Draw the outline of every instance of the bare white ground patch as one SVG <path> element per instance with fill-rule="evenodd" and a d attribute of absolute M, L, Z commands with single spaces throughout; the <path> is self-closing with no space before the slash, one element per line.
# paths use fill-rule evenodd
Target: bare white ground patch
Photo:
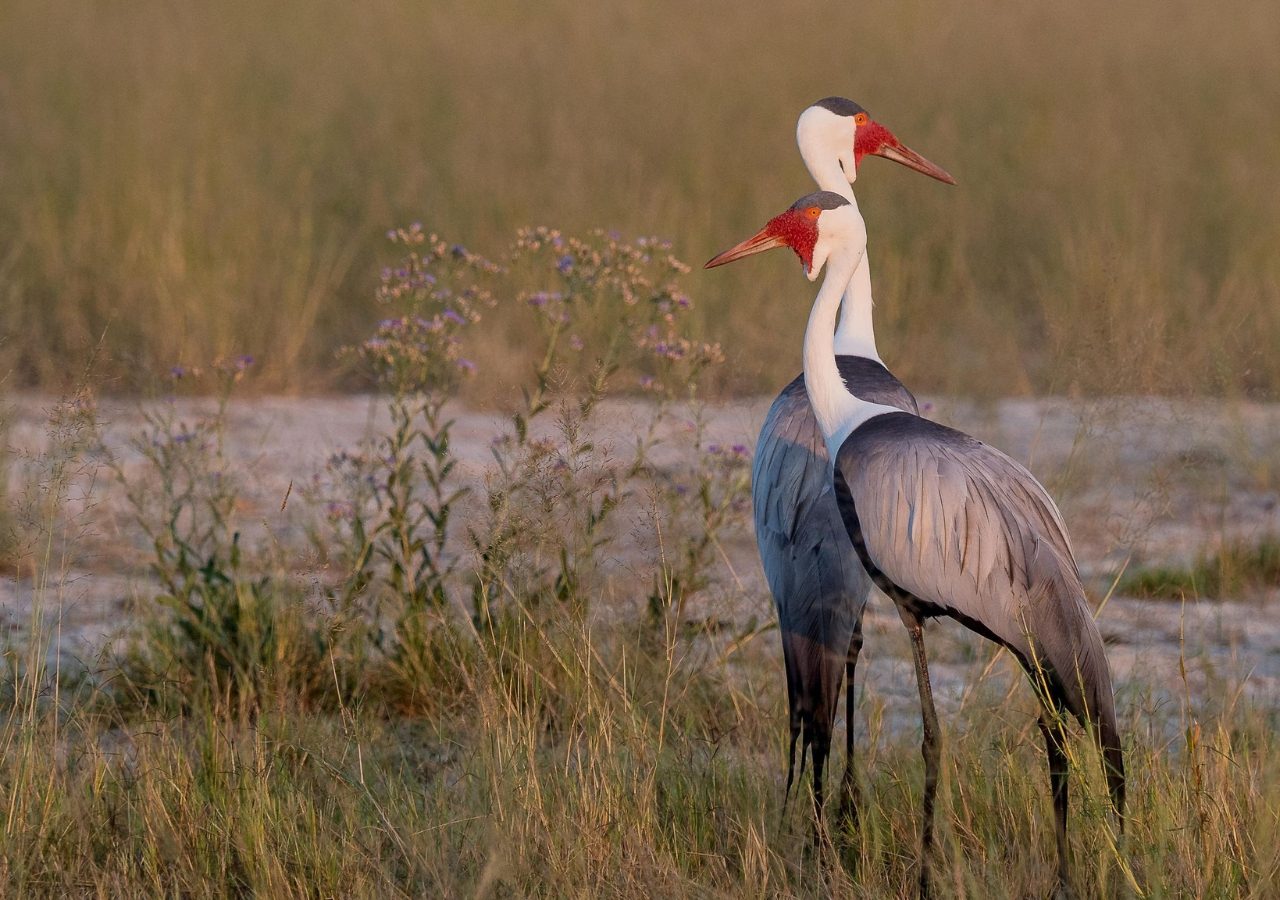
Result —
<path fill-rule="evenodd" d="M 1224 541 L 1280 535 L 1280 405 L 1128 398 L 1083 402 L 1060 399 L 978 402 L 933 398 L 922 405 L 928 416 L 961 428 L 1026 462 L 1060 502 L 1081 568 L 1096 601 L 1104 597 L 1122 567 L 1185 564 Z M 1199 703 L 1280 703 L 1280 598 L 1265 590 L 1252 595 L 1181 603 L 1112 596 L 1099 616 L 1121 698 L 1202 698 Z M 237 401 L 230 406 L 228 444 L 233 469 L 243 486 L 239 519 L 246 546 L 272 553 L 300 583 L 320 585 L 333 576 L 315 567 L 306 529 L 319 512 L 304 502 L 301 489 L 333 453 L 354 449 L 369 430 L 386 426 L 372 397 L 346 396 L 334 398 L 261 398 Z M 109 475 L 99 472 L 96 483 L 72 491 L 72 513 L 89 521 L 64 572 L 47 572 L 43 586 L 33 586 L 27 570 L 0 581 L 0 629 L 11 644 L 22 640 L 37 623 L 50 642 L 48 659 L 63 665 L 88 665 L 128 627 L 134 603 L 149 602 L 156 588 L 146 572 L 146 548 L 130 530 L 125 503 Z M 977 695 L 1003 697 L 1017 675 L 1010 660 L 995 660 L 992 646 L 950 622 L 930 626 L 931 665 L 940 704 L 953 710 Z M 906 639 L 889 603 L 878 597 L 867 610 L 865 653 L 866 698 L 884 703 L 886 728 L 915 722 L 914 689 Z M 724 544 L 716 581 L 688 606 L 690 620 L 736 624 L 772 619 L 772 609 L 747 524 Z M 461 481 L 478 486 L 491 462 L 490 443 L 507 421 L 500 413 L 457 409 L 454 435 Z M 712 411 L 708 437 L 727 446 L 753 443 L 768 400 L 721 404 Z M 98 407 L 106 450 L 122 459 L 126 473 L 140 465 L 127 440 L 143 424 L 135 402 L 106 400 Z M 9 439 L 20 456 L 41 453 L 48 398 L 22 397 L 13 402 Z M 634 441 L 645 400 L 609 402 L 599 416 L 598 446 L 624 448 Z M 609 565 L 621 583 L 649 562 L 654 548 L 643 526 L 645 510 L 631 512 L 636 527 L 615 545 Z M 623 585 L 593 611 L 602 616 L 629 614 L 643 601 Z M 658 467 L 677 462 L 669 445 L 652 456 Z M 178 407 L 195 417 L 205 404 L 183 399 Z M 21 466 L 10 472 L 13 492 L 21 488 Z M 976 688 L 975 674 L 990 671 Z M 1211 688 L 1232 685 L 1235 693 Z"/>

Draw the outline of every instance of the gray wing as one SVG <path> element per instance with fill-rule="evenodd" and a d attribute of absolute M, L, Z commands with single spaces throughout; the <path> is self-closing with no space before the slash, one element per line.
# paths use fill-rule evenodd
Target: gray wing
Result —
<path fill-rule="evenodd" d="M 762 533 L 777 537 L 769 545 L 791 546 L 817 506 L 827 506 L 838 525 L 838 534 L 843 533 L 833 501 L 823 502 L 831 492 L 829 457 L 805 390 L 804 377 L 801 373 L 782 391 L 769 410 L 758 438 L 753 464 L 752 485 L 753 512 L 758 542 Z M 837 363 L 846 384 L 855 395 L 871 402 L 893 406 L 908 412 L 918 413 L 916 399 L 881 363 L 861 357 L 838 356 Z M 775 572 L 785 576 L 790 570 L 790 558 L 775 560 L 765 554 L 765 546 L 761 544 L 762 560 L 772 589 Z M 773 589 L 776 598 L 780 590 Z"/>
<path fill-rule="evenodd" d="M 850 547 L 834 496 L 828 453 L 810 405 L 802 374 L 786 387 L 769 410 L 757 443 L 753 466 L 752 499 L 757 542 L 768 583 L 777 604 L 786 671 L 793 732 L 802 726 L 831 732 L 847 653 L 870 589 L 870 581 Z M 858 357 L 836 358 L 848 386 L 869 399 L 915 411 L 915 399 L 880 363 Z"/>
<path fill-rule="evenodd" d="M 925 603 L 936 614 L 947 614 L 985 632 L 1013 650 L 1028 667 L 1034 666 L 1052 675 L 1059 698 L 1077 715 L 1095 720 L 1102 730 L 1115 733 L 1114 702 L 1101 636 L 1088 606 L 1061 515 L 1043 487 L 1024 467 L 999 451 L 957 431 L 914 416 L 894 412 L 871 419 L 850 436 L 836 458 L 836 483 L 846 527 L 860 531 L 868 561 L 894 584 Z"/>

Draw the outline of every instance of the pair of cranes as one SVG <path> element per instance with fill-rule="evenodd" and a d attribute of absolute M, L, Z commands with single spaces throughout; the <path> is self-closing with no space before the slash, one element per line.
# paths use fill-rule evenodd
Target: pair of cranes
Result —
<path fill-rule="evenodd" d="M 827 270 L 805 330 L 802 374 L 783 390 L 768 412 L 756 449 L 752 489 L 757 541 L 779 615 L 790 709 L 791 755 L 787 783 L 790 790 L 797 739 L 812 757 L 814 810 L 821 828 L 824 776 L 842 680 L 846 679 L 847 762 L 840 789 L 842 814 L 857 822 L 857 787 L 853 762 L 854 673 L 862 642 L 861 620 L 872 583 L 892 599 L 910 636 L 923 718 L 924 787 L 918 886 L 927 895 L 940 750 L 923 633 L 926 618 L 948 616 L 1010 650 L 1028 673 L 1041 704 L 1057 842 L 1059 890 L 1067 893 L 1067 758 L 1062 713 L 1070 713 L 1092 731 L 1099 745 L 1111 799 L 1123 827 L 1125 779 L 1110 671 L 1060 513 L 1044 488 L 1020 463 L 970 436 L 920 417 L 914 396 L 884 367 L 875 347 L 866 227 L 851 190 L 864 155 L 880 155 L 952 185 L 951 175 L 908 148 L 855 102 L 829 97 L 804 110 L 796 129 L 801 158 L 820 188 L 768 222 L 758 233 L 707 262 L 707 269 L 773 248 L 788 247 L 796 253 L 810 282 Z"/>

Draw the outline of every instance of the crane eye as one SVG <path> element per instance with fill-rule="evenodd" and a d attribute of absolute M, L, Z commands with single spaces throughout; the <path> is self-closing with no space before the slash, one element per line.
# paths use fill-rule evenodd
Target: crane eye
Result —
<path fill-rule="evenodd" d="M 811 206 L 804 211 L 808 218 L 817 220 L 821 213 L 821 209 L 816 206 Z"/>
<path fill-rule="evenodd" d="M 860 126 L 866 125 L 869 121 L 869 116 L 864 112 L 860 112 L 855 115 L 854 118 L 855 125 Z"/>

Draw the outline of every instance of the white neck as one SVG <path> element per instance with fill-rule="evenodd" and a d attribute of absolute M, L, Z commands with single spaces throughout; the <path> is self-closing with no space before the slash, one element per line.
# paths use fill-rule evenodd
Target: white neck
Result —
<path fill-rule="evenodd" d="M 871 277 L 868 256 L 865 251 L 843 295 L 839 322 L 834 339 L 834 353 L 844 356 L 858 356 L 881 362 L 876 346 L 873 323 L 873 302 L 871 290 Z"/>
<path fill-rule="evenodd" d="M 840 249 L 832 253 L 827 261 L 827 273 L 814 304 L 805 334 L 803 355 L 806 389 L 832 462 L 847 437 L 869 418 L 887 412 L 897 412 L 896 408 L 864 401 L 850 393 L 836 365 L 833 331 L 841 300 L 864 261 L 865 249 L 853 250 Z"/>
<path fill-rule="evenodd" d="M 873 305 L 869 262 L 865 253 L 843 296 L 840 318 L 834 341 L 834 353 L 841 355 L 858 356 L 881 362 L 876 346 L 873 325 Z M 820 142 L 798 134 L 802 159 L 820 189 L 838 193 L 857 208 L 852 186 L 836 155 Z"/>
<path fill-rule="evenodd" d="M 815 146 L 813 141 L 801 141 L 800 148 L 803 162 L 818 186 L 819 190 L 830 191 L 838 194 L 856 206 L 851 184 L 838 158 L 825 147 Z"/>

